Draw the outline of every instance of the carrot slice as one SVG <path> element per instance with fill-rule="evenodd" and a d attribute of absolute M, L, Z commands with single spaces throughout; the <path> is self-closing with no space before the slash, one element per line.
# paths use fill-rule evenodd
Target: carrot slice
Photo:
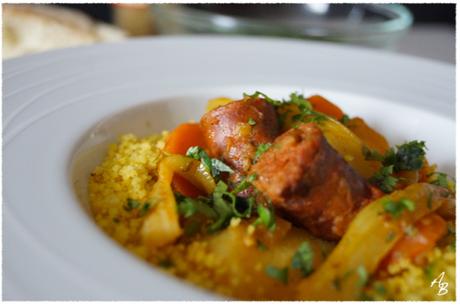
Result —
<path fill-rule="evenodd" d="M 390 147 L 385 137 L 369 126 L 367 124 L 362 118 L 358 117 L 353 117 L 346 125 L 350 130 L 362 140 L 365 145 L 372 149 L 377 150 L 380 154 L 384 154 Z"/>
<path fill-rule="evenodd" d="M 323 113 L 336 119 L 336 120 L 340 120 L 344 115 L 343 111 L 336 105 L 323 97 L 318 95 L 313 95 L 315 96 L 312 96 L 307 99 L 312 105 L 315 110 L 319 112 Z"/>
<path fill-rule="evenodd" d="M 199 124 L 197 123 L 183 123 L 176 127 L 171 133 L 166 141 L 165 150 L 170 153 L 185 155 L 188 149 L 193 146 L 198 146 L 205 148 L 206 146 L 204 137 Z M 207 194 L 205 192 L 199 189 L 186 179 L 176 174 L 175 174 L 172 181 L 172 185 L 174 189 L 183 195 L 189 197 L 196 197 Z"/>
<path fill-rule="evenodd" d="M 176 127 L 171 133 L 166 141 L 165 150 L 170 153 L 176 154 L 180 154 L 185 155 L 189 147 L 195 146 L 199 146 L 203 148 L 206 146 L 204 137 L 199 124 L 197 123 L 183 123 Z"/>
<path fill-rule="evenodd" d="M 413 261 L 417 256 L 430 250 L 435 246 L 436 242 L 446 234 L 447 230 L 447 224 L 445 220 L 436 213 L 431 213 L 414 224 L 415 231 L 414 234 L 407 234 L 397 242 L 391 251 L 382 261 L 380 267 L 385 269 L 389 265 L 403 258 L 407 258 Z"/>
<path fill-rule="evenodd" d="M 179 175 L 175 174 L 174 174 L 172 182 L 173 189 L 185 196 L 195 198 L 199 196 L 205 196 L 206 194 L 205 192 L 201 190 L 196 187 L 186 179 Z"/>

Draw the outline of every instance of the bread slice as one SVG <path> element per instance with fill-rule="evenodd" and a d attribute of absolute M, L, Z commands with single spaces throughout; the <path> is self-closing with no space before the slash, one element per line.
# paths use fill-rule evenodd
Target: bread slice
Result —
<path fill-rule="evenodd" d="M 126 36 L 124 32 L 115 27 L 105 24 L 95 22 L 85 15 L 75 10 L 49 5 L 9 4 L 3 4 L 3 47 L 2 54 L 4 59 L 31 53 L 44 51 L 57 48 L 61 48 L 93 43 L 107 41 L 114 41 L 123 39 Z"/>

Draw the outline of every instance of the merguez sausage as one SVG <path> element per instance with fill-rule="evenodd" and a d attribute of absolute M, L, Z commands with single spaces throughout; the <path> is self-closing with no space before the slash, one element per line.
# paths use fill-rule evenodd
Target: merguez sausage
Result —
<path fill-rule="evenodd" d="M 378 191 L 369 185 L 364 178 L 357 174 L 329 144 L 316 124 L 308 123 L 289 130 L 277 138 L 269 150 L 261 156 L 258 162 L 251 168 L 251 172 L 257 174 L 257 178 L 254 182 L 255 187 L 272 201 L 273 205 L 286 214 L 288 218 L 311 231 L 314 235 L 330 240 L 337 240 L 343 235 L 349 223 L 360 208 L 378 195 Z"/>
<path fill-rule="evenodd" d="M 223 160 L 230 166 L 240 174 L 245 175 L 249 170 L 252 164 L 258 145 L 273 142 L 276 137 L 279 133 L 279 128 L 276 111 L 273 106 L 262 99 L 255 99 L 248 98 L 241 100 L 232 102 L 217 108 L 206 113 L 201 119 L 200 124 L 206 140 L 207 146 L 212 156 Z"/>

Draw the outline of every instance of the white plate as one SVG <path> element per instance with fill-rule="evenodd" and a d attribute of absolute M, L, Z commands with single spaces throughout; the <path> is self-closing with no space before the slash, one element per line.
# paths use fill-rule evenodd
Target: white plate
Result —
<path fill-rule="evenodd" d="M 291 91 L 302 91 L 306 94 L 320 93 L 338 104 L 350 115 L 364 117 L 371 125 L 384 132 L 394 145 L 405 140 L 419 139 L 427 141 L 429 160 L 439 164 L 441 169 L 453 175 L 455 164 L 455 67 L 444 64 L 369 50 L 326 44 L 274 39 L 195 37 L 168 38 L 136 40 L 120 43 L 61 50 L 4 62 L 3 112 L 4 192 L 3 221 L 3 293 L 5 299 L 41 299 L 178 300 L 217 299 L 214 295 L 166 275 L 124 251 L 97 228 L 74 192 L 74 183 L 83 195 L 87 176 L 92 166 L 97 163 L 105 151 L 104 144 L 115 139 L 118 133 L 133 132 L 143 135 L 171 128 L 183 121 L 200 118 L 207 99 L 218 96 L 241 97 L 242 92 L 263 91 L 275 97 L 287 96 Z"/>

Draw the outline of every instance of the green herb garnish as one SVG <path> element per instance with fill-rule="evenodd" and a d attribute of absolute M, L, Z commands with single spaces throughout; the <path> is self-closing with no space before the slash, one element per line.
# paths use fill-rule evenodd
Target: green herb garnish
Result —
<path fill-rule="evenodd" d="M 214 177 L 218 176 L 221 172 L 233 173 L 233 170 L 227 165 L 223 162 L 217 159 L 213 159 L 215 158 L 211 159 L 211 163 L 212 167 L 211 166 L 212 172 L 211 170 L 213 178 Z"/>
<path fill-rule="evenodd" d="M 251 186 L 253 181 L 257 178 L 257 174 L 253 173 L 240 181 L 239 183 L 232 191 L 233 194 L 237 194 L 247 189 Z"/>
<path fill-rule="evenodd" d="M 251 95 L 245 93 L 243 94 L 244 98 L 249 98 L 256 99 L 260 98 L 265 99 L 265 101 L 274 106 L 279 106 L 283 103 L 279 100 L 273 99 L 268 96 L 265 94 L 259 91 L 257 91 Z"/>
<path fill-rule="evenodd" d="M 195 198 L 183 197 L 178 200 L 178 210 L 180 214 L 186 218 L 193 216 L 196 212 L 212 219 L 217 218 L 217 215 L 210 205 L 210 199 L 202 197 Z"/>
<path fill-rule="evenodd" d="M 301 243 L 299 247 L 294 255 L 292 259 L 291 266 L 295 269 L 299 269 L 304 277 L 305 277 L 312 273 L 313 269 L 313 260 L 314 254 L 309 243 L 306 241 L 302 243 Z"/>
<path fill-rule="evenodd" d="M 271 266 L 267 266 L 265 270 L 265 273 L 270 277 L 284 284 L 287 284 L 288 282 L 288 268 L 278 268 Z"/>
<path fill-rule="evenodd" d="M 418 170 L 422 168 L 426 151 L 425 142 L 415 140 L 389 149 L 383 155 L 376 151 L 363 146 L 363 154 L 366 160 L 372 160 L 381 162 L 382 166 L 370 179 L 370 183 L 374 184 L 386 193 L 391 193 L 399 180 L 393 174 L 402 171 L 409 171 Z"/>
<path fill-rule="evenodd" d="M 270 209 L 263 206 L 264 205 L 259 205 L 257 208 L 258 218 L 254 221 L 253 225 L 257 226 L 257 225 L 261 224 L 265 225 L 268 230 L 273 231 L 275 230 L 276 226 L 275 216 L 273 206 L 270 206 Z"/>
<path fill-rule="evenodd" d="M 144 204 L 140 210 L 139 214 L 141 215 L 139 216 L 143 216 L 147 214 L 150 209 L 150 205 L 151 207 L 150 203 L 147 202 L 145 203 Z"/>
<path fill-rule="evenodd" d="M 290 93 L 290 100 L 284 101 L 282 102 L 289 104 L 293 104 L 297 106 L 300 112 L 292 117 L 293 121 L 304 122 L 319 122 L 324 120 L 328 117 L 326 115 L 316 111 L 315 112 L 312 105 L 303 95 L 296 93 Z"/>
<path fill-rule="evenodd" d="M 142 204 L 138 201 L 130 198 L 128 198 L 125 206 L 123 206 L 124 210 L 129 212 L 130 211 L 139 207 Z"/>
<path fill-rule="evenodd" d="M 340 117 L 340 122 L 344 125 L 345 125 L 350 121 L 350 117 L 346 114 L 345 113 L 342 117 L 341 119 Z"/>
<path fill-rule="evenodd" d="M 381 189 L 384 193 L 389 193 L 393 191 L 398 181 L 397 177 L 392 176 L 393 172 L 393 166 L 388 166 L 386 167 L 381 167 L 370 179 L 369 177 L 369 182 L 374 185 Z"/>
<path fill-rule="evenodd" d="M 426 153 L 426 147 L 424 141 L 417 141 L 415 140 L 396 147 L 398 149 L 393 157 L 386 156 L 386 159 L 389 159 L 388 164 L 394 160 L 394 170 L 397 172 L 405 170 L 409 171 L 414 170 L 418 170 L 422 168 L 424 160 Z M 385 160 L 384 163 L 387 163 Z"/>
<path fill-rule="evenodd" d="M 207 229 L 211 232 L 215 232 L 219 230 L 228 226 L 229 222 L 234 215 L 233 209 L 232 208 L 235 204 L 236 200 L 235 195 L 227 191 L 228 186 L 222 181 L 219 181 L 215 188 L 212 196 L 213 200 L 213 207 L 217 215 L 217 220 Z"/>
<path fill-rule="evenodd" d="M 234 215 L 241 218 L 249 218 L 251 215 L 253 206 L 254 206 L 256 201 L 254 197 L 251 197 L 246 200 L 242 198 L 236 197 L 236 201 L 234 205 L 232 207 Z"/>
<path fill-rule="evenodd" d="M 430 183 L 436 185 L 450 190 L 451 189 L 449 185 L 451 185 L 448 183 L 452 183 L 452 181 L 448 176 L 447 174 L 440 172 L 435 172 L 431 174 L 429 180 Z"/>
<path fill-rule="evenodd" d="M 401 215 L 404 210 L 413 211 L 415 210 L 415 206 L 414 202 L 408 199 L 402 199 L 398 201 L 388 200 L 384 202 L 383 203 L 383 208 L 386 213 L 390 214 L 393 218 L 397 218 Z"/>
<path fill-rule="evenodd" d="M 250 117 L 248 120 L 248 124 L 252 126 L 256 125 L 256 121 L 254 119 Z"/>
<path fill-rule="evenodd" d="M 214 158 L 210 158 L 208 154 L 203 149 L 198 146 L 192 146 L 187 150 L 186 155 L 187 156 L 201 161 L 201 164 L 205 167 L 206 171 L 210 173 L 214 177 L 219 176 L 221 172 L 233 173 L 233 170 L 227 165 L 223 162 L 219 160 Z"/>
<path fill-rule="evenodd" d="M 366 268 L 362 265 L 360 265 L 356 270 L 357 273 L 359 278 L 358 285 L 361 287 L 365 286 L 368 280 L 368 274 Z"/>
<path fill-rule="evenodd" d="M 269 143 L 264 143 L 266 144 L 262 144 L 258 145 L 254 158 L 254 163 L 257 162 L 261 155 L 267 151 L 271 146 L 273 144 Z"/>

